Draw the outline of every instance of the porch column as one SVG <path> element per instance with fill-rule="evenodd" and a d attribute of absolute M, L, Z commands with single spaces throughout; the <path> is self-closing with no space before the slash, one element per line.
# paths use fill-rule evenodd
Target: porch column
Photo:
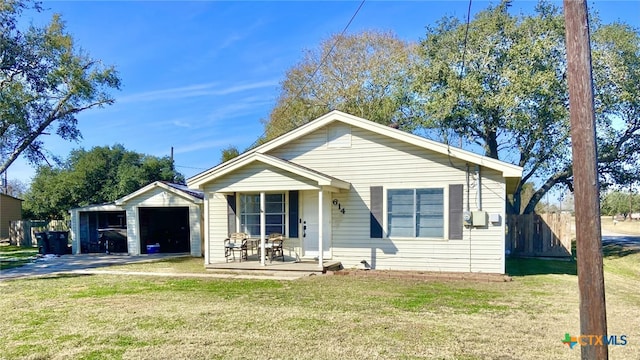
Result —
<path fill-rule="evenodd" d="M 266 214 L 265 207 L 266 199 L 265 192 L 261 192 L 260 195 L 260 245 L 261 249 L 260 254 L 260 262 L 262 266 L 265 266 L 265 243 L 266 221 Z"/>
<path fill-rule="evenodd" d="M 210 238 L 209 215 L 209 209 L 210 205 L 209 202 L 212 196 L 211 197 L 209 193 L 205 192 L 204 195 L 204 216 L 201 215 L 201 219 L 204 219 L 204 227 L 202 237 L 203 235 L 205 249 L 204 250 L 204 261 L 206 265 L 210 264 Z"/>
<path fill-rule="evenodd" d="M 324 222 L 323 215 L 323 191 L 321 188 L 318 193 L 318 241 L 319 247 L 318 260 L 319 268 L 323 270 L 323 220 Z"/>

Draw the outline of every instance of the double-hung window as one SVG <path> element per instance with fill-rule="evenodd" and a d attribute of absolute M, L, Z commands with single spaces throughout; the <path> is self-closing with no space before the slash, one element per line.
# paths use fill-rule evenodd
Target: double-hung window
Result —
<path fill-rule="evenodd" d="M 389 189 L 387 192 L 387 207 L 388 237 L 394 237 L 438 238 L 444 238 L 444 189 L 440 188 L 428 188 L 424 189 Z"/>
<path fill-rule="evenodd" d="M 240 199 L 240 223 L 242 231 L 247 233 L 251 236 L 256 236 L 260 235 L 260 194 L 241 194 Z M 266 235 L 273 233 L 285 233 L 285 195 L 281 193 L 279 194 L 265 194 L 265 205 Z"/>

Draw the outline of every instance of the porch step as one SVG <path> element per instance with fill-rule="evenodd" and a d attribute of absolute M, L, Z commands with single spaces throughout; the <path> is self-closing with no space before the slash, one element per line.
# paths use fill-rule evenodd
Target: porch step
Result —
<path fill-rule="evenodd" d="M 288 271 L 276 271 L 254 270 L 244 270 L 222 269 L 213 269 L 207 268 L 207 273 L 218 276 L 224 276 L 229 278 L 248 279 L 259 279 L 263 280 L 267 279 L 280 280 L 293 280 L 304 277 L 318 274 L 318 272 Z"/>
<path fill-rule="evenodd" d="M 344 269 L 341 263 L 342 262 L 337 261 L 336 262 L 330 263 L 325 263 L 325 272 L 330 271 L 337 271 L 342 270 Z"/>
<path fill-rule="evenodd" d="M 217 263 L 205 265 L 206 270 L 219 271 L 237 271 L 260 272 L 272 273 L 275 272 L 296 272 L 319 273 L 325 273 L 328 271 L 336 271 L 342 269 L 342 264 L 338 261 L 325 261 L 321 270 L 317 262 L 284 262 L 274 261 L 270 263 L 268 261 L 263 267 L 259 262 L 253 261 L 233 261 L 235 262 Z"/>

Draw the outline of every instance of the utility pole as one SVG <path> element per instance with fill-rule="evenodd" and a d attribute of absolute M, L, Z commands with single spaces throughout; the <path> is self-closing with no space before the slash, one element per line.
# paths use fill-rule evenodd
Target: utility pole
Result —
<path fill-rule="evenodd" d="M 175 172 L 174 155 L 174 148 L 175 147 L 171 146 L 170 155 L 170 160 L 173 174 L 172 178 L 172 182 L 175 182 Z"/>
<path fill-rule="evenodd" d="M 595 123 L 589 30 L 586 0 L 564 0 L 564 15 L 565 19 L 570 113 L 575 197 L 577 266 L 580 295 L 580 327 L 581 335 L 596 335 L 606 339 L 607 333 L 601 230 L 599 199 L 599 183 L 597 171 L 597 162 L 595 136 Z M 606 345 L 581 345 L 581 359 L 608 360 L 608 349 Z"/>

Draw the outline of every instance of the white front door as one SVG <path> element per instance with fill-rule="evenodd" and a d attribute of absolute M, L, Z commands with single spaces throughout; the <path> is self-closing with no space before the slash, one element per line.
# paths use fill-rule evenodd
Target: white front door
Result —
<path fill-rule="evenodd" d="M 303 191 L 301 200 L 302 206 L 302 212 L 301 216 L 302 220 L 303 257 L 312 258 L 318 256 L 319 244 L 319 231 L 318 216 L 319 212 L 318 199 L 318 191 Z M 323 197 L 324 202 L 323 211 L 323 258 L 330 258 L 331 220 L 331 208 L 326 204 L 330 204 L 330 194 L 325 193 Z"/>

